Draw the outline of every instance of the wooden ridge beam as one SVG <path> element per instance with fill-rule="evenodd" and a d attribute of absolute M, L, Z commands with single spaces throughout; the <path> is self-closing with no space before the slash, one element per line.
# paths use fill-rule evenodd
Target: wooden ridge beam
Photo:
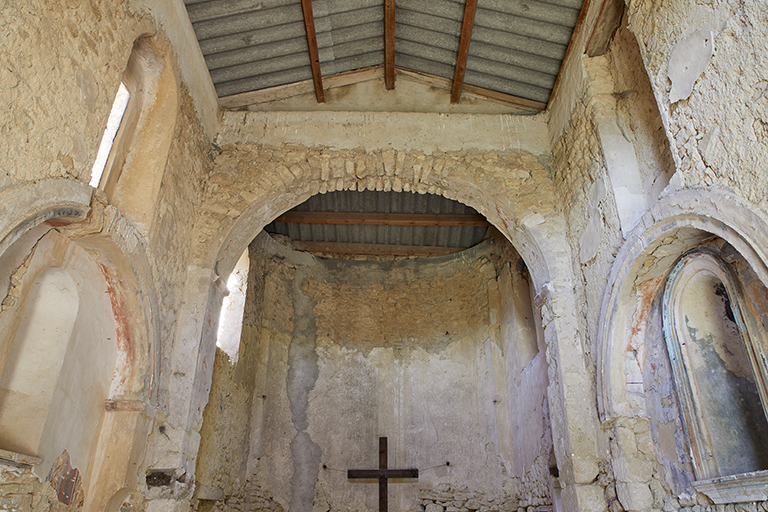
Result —
<path fill-rule="evenodd" d="M 385 0 L 384 5 L 385 12 L 384 13 L 384 54 L 385 84 L 386 90 L 393 90 L 395 86 L 395 0 Z"/>
<path fill-rule="evenodd" d="M 312 7 L 311 0 L 301 0 L 303 14 L 312 72 L 314 87 L 318 103 L 324 103 L 324 96 L 321 71 L 319 61 L 319 54 Z"/>
<path fill-rule="evenodd" d="M 294 249 L 307 252 L 333 254 L 348 254 L 373 255 L 428 257 L 445 255 L 459 252 L 465 249 L 461 247 L 410 246 L 410 245 L 353 243 L 327 242 L 307 241 L 292 241 Z"/>
<path fill-rule="evenodd" d="M 476 214 L 419 214 L 385 213 L 335 212 L 323 212 L 289 211 L 276 218 L 274 222 L 290 223 L 368 225 L 413 226 L 488 226 L 489 222 L 482 215 Z"/>
<path fill-rule="evenodd" d="M 456 104 L 459 102 L 467 63 L 468 53 L 477 5 L 477 0 L 466 0 L 465 10 L 456 67 L 451 96 L 451 103 Z"/>

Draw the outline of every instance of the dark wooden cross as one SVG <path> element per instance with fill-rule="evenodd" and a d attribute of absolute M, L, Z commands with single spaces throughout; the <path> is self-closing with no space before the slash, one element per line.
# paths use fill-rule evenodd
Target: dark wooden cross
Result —
<path fill-rule="evenodd" d="M 365 470 L 359 470 L 352 469 L 348 470 L 348 479 L 379 479 L 379 512 L 388 512 L 388 479 L 397 478 L 414 478 L 418 479 L 418 469 L 388 469 L 387 450 L 387 437 L 379 437 L 379 469 Z"/>

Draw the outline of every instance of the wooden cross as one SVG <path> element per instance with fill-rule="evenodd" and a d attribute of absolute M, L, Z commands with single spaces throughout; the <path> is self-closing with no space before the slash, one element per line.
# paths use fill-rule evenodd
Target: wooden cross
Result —
<path fill-rule="evenodd" d="M 418 469 L 388 469 L 387 452 L 387 437 L 379 437 L 379 469 L 365 470 L 358 470 L 352 469 L 348 470 L 348 479 L 379 479 L 379 512 L 388 512 L 388 479 L 395 478 L 414 478 L 418 479 Z"/>

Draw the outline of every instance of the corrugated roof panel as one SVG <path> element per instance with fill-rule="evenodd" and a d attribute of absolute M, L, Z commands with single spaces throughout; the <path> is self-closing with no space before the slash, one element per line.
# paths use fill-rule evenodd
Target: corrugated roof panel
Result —
<path fill-rule="evenodd" d="M 312 78 L 311 68 L 308 65 L 304 67 L 280 71 L 270 74 L 259 75 L 237 80 L 215 84 L 216 90 L 220 97 L 282 85 L 307 80 Z"/>
<path fill-rule="evenodd" d="M 468 68 L 465 73 L 464 83 L 487 89 L 495 90 L 518 97 L 528 98 L 536 101 L 547 102 L 552 89 L 538 87 L 534 85 L 524 83 L 512 80 L 504 79 L 495 76 L 482 73 Z"/>
<path fill-rule="evenodd" d="M 371 6 L 366 4 L 357 5 L 350 5 L 348 9 L 340 10 L 338 9 L 327 14 L 327 18 L 331 20 L 331 25 L 334 29 L 337 28 L 361 25 L 375 21 L 383 21 L 383 10 L 380 5 L 375 5 Z M 383 32 L 383 24 L 382 26 L 382 34 Z M 316 20 L 318 18 L 316 13 Z"/>
<path fill-rule="evenodd" d="M 312 79 L 300 0 L 184 0 L 219 97 Z M 479 0 L 467 64 L 466 84 L 539 101 L 547 102 L 584 0 Z M 384 0 L 312 0 L 322 76 L 329 76 L 357 69 L 383 64 Z M 445 0 L 396 0 L 395 65 L 418 72 L 453 79 L 465 7 L 465 1 Z"/>
<path fill-rule="evenodd" d="M 213 71 L 222 68 L 242 66 L 249 63 L 254 63 L 287 56 L 306 53 L 307 49 L 306 38 L 296 38 L 296 39 L 280 41 L 275 43 L 258 45 L 225 52 L 219 52 L 205 56 L 205 60 L 211 73 L 213 79 Z"/>
<path fill-rule="evenodd" d="M 480 0 L 478 3 L 478 10 L 487 11 L 506 14 L 518 17 L 523 20 L 535 20 L 568 27 L 574 26 L 578 18 L 579 10 L 555 5 L 534 0 L 527 0 L 523 2 L 504 0 Z"/>
<path fill-rule="evenodd" d="M 537 39 L 553 42 L 560 44 L 567 45 L 570 39 L 572 28 L 542 21 L 518 18 L 510 14 L 484 9 L 478 7 L 475 17 L 475 26 L 484 27 L 508 32 Z"/>
<path fill-rule="evenodd" d="M 488 28 L 476 25 L 473 29 L 472 40 L 473 45 L 477 42 L 493 45 L 502 48 L 519 51 L 555 60 L 559 62 L 563 59 L 568 46 L 560 44 L 498 30 Z"/>
<path fill-rule="evenodd" d="M 372 67 L 373 66 L 381 65 L 383 60 L 381 51 L 377 51 L 372 53 L 357 55 L 347 58 L 336 59 L 331 62 L 321 64 L 321 67 L 323 76 L 331 76 L 349 71 Z"/>
<path fill-rule="evenodd" d="M 264 229 L 269 232 L 282 234 L 293 240 L 327 242 L 409 245 L 420 245 L 442 247 L 469 247 L 478 243 L 484 238 L 487 228 L 483 226 L 393 226 L 271 223 Z M 458 202 L 440 196 L 428 194 L 423 195 L 406 192 L 346 191 L 340 191 L 314 196 L 293 209 L 299 211 L 415 213 L 476 214 L 475 210 Z"/>
<path fill-rule="evenodd" d="M 408 41 L 425 45 L 429 45 L 447 49 L 453 48 L 455 53 L 459 48 L 460 37 L 445 33 L 419 27 L 415 27 L 407 24 L 399 24 L 396 29 L 396 48 L 399 42 L 404 41 Z"/>
<path fill-rule="evenodd" d="M 437 63 L 441 63 L 453 67 L 456 60 L 456 51 L 435 46 L 422 44 L 405 40 L 396 41 L 396 48 L 398 53 L 416 56 L 422 59 L 426 59 Z"/>
<path fill-rule="evenodd" d="M 335 59 L 341 59 L 356 56 L 360 56 L 371 53 L 378 52 L 383 52 L 384 46 L 383 38 L 379 37 L 374 37 L 350 42 L 343 44 L 338 44 L 334 45 L 334 55 Z"/>
<path fill-rule="evenodd" d="M 557 75 L 555 75 L 511 65 L 501 62 L 493 60 L 489 60 L 470 55 L 467 62 L 467 71 L 472 71 L 495 77 L 507 81 L 514 81 L 550 90 L 553 86 Z"/>
<path fill-rule="evenodd" d="M 464 2 L 458 2 L 451 0 L 398 0 L 396 3 L 396 22 L 398 22 L 398 13 L 407 11 L 416 12 L 428 15 L 455 21 L 461 23 L 465 9 Z"/>
<path fill-rule="evenodd" d="M 291 53 L 273 58 L 240 64 L 219 69 L 211 70 L 211 76 L 215 84 L 236 80 L 294 69 L 309 65 L 309 58 L 307 53 L 303 52 L 301 53 Z"/>
<path fill-rule="evenodd" d="M 289 5 L 269 9 L 265 8 L 240 14 L 197 22 L 192 25 L 199 40 L 203 40 L 216 37 L 281 25 L 304 20 L 300 2 L 295 2 Z"/>
<path fill-rule="evenodd" d="M 283 41 L 302 38 L 306 39 L 306 35 L 303 20 L 283 25 L 237 33 L 199 41 L 202 53 L 206 56 L 221 52 L 236 50 L 249 47 L 251 48 L 273 43 L 279 44 Z"/>
<path fill-rule="evenodd" d="M 409 25 L 418 28 L 427 29 L 453 35 L 458 38 L 461 34 L 461 22 L 457 20 L 440 17 L 414 10 L 402 8 L 396 11 L 396 45 L 399 26 L 401 24 Z"/>
<path fill-rule="evenodd" d="M 545 73 L 556 76 L 560 68 L 560 62 L 557 60 L 534 54 L 484 43 L 473 39 L 470 45 L 470 56 L 507 65 Z"/>
<path fill-rule="evenodd" d="M 428 60 L 415 56 L 402 53 L 396 53 L 395 58 L 395 66 L 407 69 L 449 79 L 453 79 L 455 73 L 453 65 L 448 65 Z"/>
<path fill-rule="evenodd" d="M 194 3 L 186 2 L 189 18 L 192 23 L 234 15 L 264 9 L 264 1 L 260 0 L 206 0 L 202 2 Z M 267 8 L 273 8 L 292 3 L 296 0 L 267 0 Z"/>

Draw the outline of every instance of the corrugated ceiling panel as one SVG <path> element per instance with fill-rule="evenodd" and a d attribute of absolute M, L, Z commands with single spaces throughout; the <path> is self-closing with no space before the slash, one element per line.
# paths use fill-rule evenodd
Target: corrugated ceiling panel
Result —
<path fill-rule="evenodd" d="M 323 9 L 315 10 L 316 30 L 319 22 L 322 18 L 324 34 L 332 48 L 331 58 L 321 59 L 321 72 L 323 76 L 330 76 L 357 69 L 383 64 L 383 10 L 381 0 L 356 0 L 348 1 L 328 0 L 321 3 Z M 320 36 L 318 32 L 318 45 L 320 46 Z M 324 13 L 322 17 L 318 17 L 320 13 Z"/>
<path fill-rule="evenodd" d="M 300 0 L 186 0 L 187 9 L 219 96 L 223 96 L 311 79 L 311 72 Z M 579 13 L 583 0 L 479 0 L 468 57 L 465 83 L 492 90 L 544 102 L 548 100 Z M 357 69 L 383 64 L 384 15 L 383 0 L 312 0 L 322 75 L 329 76 Z M 454 76 L 465 5 L 464 1 L 446 0 L 396 0 L 395 62 L 397 66 L 449 79 Z"/>
<path fill-rule="evenodd" d="M 427 73 L 446 78 L 452 79 L 459 45 L 464 8 L 462 3 L 446 0 L 401 0 L 396 3 L 395 54 L 395 65 L 401 67 Z"/>
<path fill-rule="evenodd" d="M 264 228 L 267 232 L 285 235 L 293 240 L 308 241 L 354 243 L 417 245 L 444 247 L 470 247 L 478 243 L 484 238 L 487 228 L 483 226 L 470 227 L 404 226 L 381 226 L 277 223 L 273 222 Z M 461 203 L 440 196 L 428 194 L 421 195 L 407 192 L 339 191 L 315 196 L 293 209 L 299 211 L 412 213 L 476 214 L 475 210 Z"/>

